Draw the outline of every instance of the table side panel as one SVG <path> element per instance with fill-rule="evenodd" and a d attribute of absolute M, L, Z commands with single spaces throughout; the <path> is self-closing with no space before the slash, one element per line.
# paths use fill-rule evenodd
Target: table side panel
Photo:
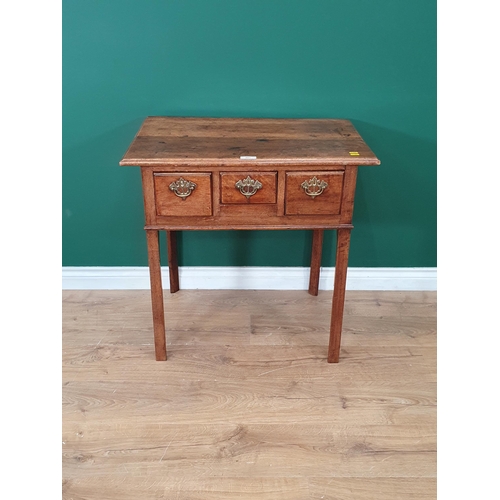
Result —
<path fill-rule="evenodd" d="M 143 192 L 145 219 L 146 225 L 153 225 L 157 223 L 156 218 L 156 207 L 155 198 L 154 183 L 153 172 L 150 168 L 142 167 L 141 169 L 141 173 Z"/>
<path fill-rule="evenodd" d="M 342 198 L 341 214 L 341 218 L 340 220 L 342 224 L 351 224 L 353 216 L 354 204 L 356 185 L 358 166 L 350 166 L 346 168 L 344 176 L 344 182 Z"/>

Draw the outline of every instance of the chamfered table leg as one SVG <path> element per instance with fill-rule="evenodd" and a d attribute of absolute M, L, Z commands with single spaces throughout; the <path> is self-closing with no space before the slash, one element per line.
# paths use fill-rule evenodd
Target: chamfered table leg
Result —
<path fill-rule="evenodd" d="M 150 277 L 154 335 L 156 361 L 162 361 L 167 360 L 164 312 L 163 295 L 159 246 L 159 231 L 155 230 L 146 230 L 148 251 L 148 258 Z"/>
<path fill-rule="evenodd" d="M 328 353 L 328 363 L 337 363 L 339 359 L 340 346 L 342 329 L 345 294 L 350 237 L 351 229 L 337 229 L 337 243 L 335 269 L 334 288 L 333 295 L 330 334 Z"/>
<path fill-rule="evenodd" d="M 310 295 L 316 296 L 318 295 L 319 283 L 320 271 L 322 252 L 324 229 L 313 229 L 311 262 L 310 271 L 309 289 L 308 291 Z"/>
<path fill-rule="evenodd" d="M 173 293 L 179 291 L 179 274 L 178 270 L 177 247 L 177 231 L 166 231 L 168 254 L 169 277 L 170 281 L 170 292 Z"/>

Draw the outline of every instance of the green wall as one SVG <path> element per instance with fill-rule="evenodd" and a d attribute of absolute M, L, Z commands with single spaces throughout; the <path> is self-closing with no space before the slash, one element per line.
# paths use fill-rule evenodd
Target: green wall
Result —
<path fill-rule="evenodd" d="M 63 266 L 147 266 L 142 198 L 139 168 L 117 165 L 144 118 L 149 115 L 239 117 L 349 118 L 381 161 L 381 167 L 360 167 L 349 265 L 353 267 L 436 266 L 436 1 L 366 0 L 63 0 Z M 182 232 L 179 243 L 180 265 L 308 266 L 311 234 L 306 231 L 280 231 L 228 232 Z M 322 265 L 334 266 L 335 231 L 327 231 Z"/>

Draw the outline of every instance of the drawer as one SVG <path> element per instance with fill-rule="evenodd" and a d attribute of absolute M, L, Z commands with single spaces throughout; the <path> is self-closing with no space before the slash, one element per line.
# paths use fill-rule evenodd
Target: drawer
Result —
<path fill-rule="evenodd" d="M 156 214 L 160 216 L 208 216 L 212 215 L 211 179 L 211 173 L 170 173 L 154 172 L 154 187 Z"/>
<path fill-rule="evenodd" d="M 222 204 L 272 204 L 276 203 L 276 186 L 277 172 L 221 172 L 220 177 L 220 184 L 221 192 L 220 199 Z"/>
<path fill-rule="evenodd" d="M 290 215 L 336 215 L 340 214 L 343 187 L 344 171 L 319 171 L 317 172 L 286 172 L 286 179 L 285 202 L 285 214 Z"/>

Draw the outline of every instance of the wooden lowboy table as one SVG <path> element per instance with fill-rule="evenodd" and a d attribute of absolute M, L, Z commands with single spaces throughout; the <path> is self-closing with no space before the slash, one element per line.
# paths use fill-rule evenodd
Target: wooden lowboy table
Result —
<path fill-rule="evenodd" d="M 179 290 L 179 283 L 175 232 L 183 230 L 218 230 L 313 229 L 309 293 L 317 296 L 324 229 L 337 229 L 337 241 L 334 286 L 328 354 L 328 362 L 339 362 L 348 257 L 357 171 L 359 165 L 380 165 L 379 161 L 349 121 L 325 119 L 252 119 L 147 117 L 121 161 L 120 166 L 141 166 L 151 288 L 156 360 L 167 359 L 158 231 L 166 230 L 171 294 Z"/>

